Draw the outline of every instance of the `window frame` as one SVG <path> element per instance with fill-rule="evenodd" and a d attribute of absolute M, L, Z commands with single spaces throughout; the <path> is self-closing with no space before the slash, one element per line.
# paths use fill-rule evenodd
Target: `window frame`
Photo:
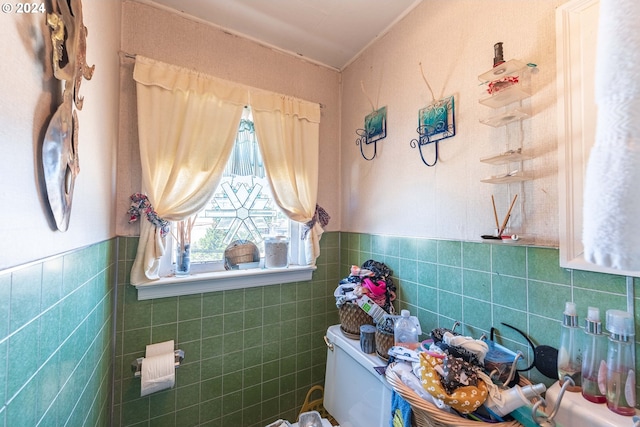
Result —
<path fill-rule="evenodd" d="M 247 288 L 305 281 L 309 281 L 317 267 L 313 265 L 290 265 L 289 267 L 280 269 L 269 269 L 261 268 L 242 270 L 229 270 L 197 274 L 181 277 L 163 277 L 156 281 L 133 285 L 137 288 L 138 300 L 146 300 L 159 298 L 180 296 L 212 292 Z"/>
<path fill-rule="evenodd" d="M 300 238 L 303 225 L 288 218 L 289 226 L 289 264 L 288 268 L 270 269 L 264 268 L 264 257 L 261 256 L 259 267 L 240 270 L 224 270 L 224 262 L 219 261 L 197 262 L 192 262 L 190 274 L 186 276 L 176 276 L 174 257 L 176 240 L 172 234 L 166 235 L 166 249 L 160 260 L 159 280 L 133 285 L 137 288 L 138 300 L 143 300 L 194 294 L 217 291 L 238 289 L 277 284 L 311 280 L 315 265 L 304 265 L 305 260 L 304 247 Z"/>

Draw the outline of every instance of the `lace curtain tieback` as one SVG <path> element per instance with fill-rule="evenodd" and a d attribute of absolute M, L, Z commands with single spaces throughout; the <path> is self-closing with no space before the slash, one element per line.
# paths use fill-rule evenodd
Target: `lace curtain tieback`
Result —
<path fill-rule="evenodd" d="M 130 196 L 131 202 L 130 208 L 128 209 L 129 219 L 128 223 L 134 223 L 140 218 L 142 214 L 146 215 L 147 220 L 160 229 L 161 237 L 165 237 L 170 231 L 169 222 L 159 217 L 152 207 L 146 195 L 139 193 L 135 193 Z"/>
<path fill-rule="evenodd" d="M 328 225 L 330 218 L 329 214 L 320 206 L 316 204 L 315 212 L 313 218 L 308 222 L 304 224 L 304 230 L 302 234 L 301 239 L 302 240 L 306 239 L 309 231 L 314 227 L 317 222 L 324 229 Z"/>

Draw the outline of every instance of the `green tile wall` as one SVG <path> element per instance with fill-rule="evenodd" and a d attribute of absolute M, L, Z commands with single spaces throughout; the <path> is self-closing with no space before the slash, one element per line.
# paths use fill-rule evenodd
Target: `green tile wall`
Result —
<path fill-rule="evenodd" d="M 323 338 L 327 327 L 339 322 L 333 291 L 342 275 L 339 269 L 339 233 L 324 233 L 321 242 L 321 255 L 311 281 L 150 300 L 138 302 L 135 288 L 129 284 L 128 276 L 135 255 L 137 238 L 120 238 L 116 335 L 114 426 L 225 426 L 262 427 L 280 418 L 295 420 L 309 388 L 324 381 L 326 350 Z M 177 346 L 185 351 L 184 363 L 176 372 L 176 387 L 140 398 L 140 380 L 133 377 L 130 367 L 132 361 L 143 356 L 146 344 L 174 339 Z"/>
<path fill-rule="evenodd" d="M 351 265 L 359 265 L 371 258 L 384 262 L 393 270 L 395 282 L 398 288 L 398 298 L 395 304 L 396 311 L 407 308 L 420 319 L 423 331 L 427 332 L 436 327 L 452 327 L 455 321 L 461 321 L 460 333 L 476 337 L 490 333 L 491 327 L 495 327 L 498 341 L 514 350 L 522 350 L 530 361 L 533 356 L 524 338 L 500 323 L 508 323 L 526 332 L 537 345 L 546 344 L 557 348 L 560 338 L 561 320 L 565 301 L 576 301 L 581 316 L 586 317 L 588 305 L 598 307 L 603 315 L 608 308 L 627 310 L 626 277 L 559 268 L 559 251 L 552 248 L 529 247 L 506 244 L 492 244 L 364 234 L 343 232 L 340 236 L 340 272 L 348 272 Z M 552 383 L 535 370 L 530 371 L 532 380 Z M 635 296 L 634 305 L 638 306 L 640 280 L 634 279 Z M 640 332 L 640 318 L 636 307 L 636 330 Z M 636 355 L 640 349 L 636 340 Z"/>
<path fill-rule="evenodd" d="M 76 426 L 263 426 L 278 418 L 295 420 L 307 390 L 314 384 L 323 384 L 326 352 L 322 338 L 327 326 L 339 322 L 332 294 L 338 281 L 348 273 L 350 266 L 373 258 L 386 263 L 393 271 L 398 290 L 396 309 L 408 308 L 418 315 L 425 331 L 437 326 L 451 327 L 455 321 L 463 322 L 459 331 L 476 337 L 496 326 L 498 339 L 505 345 L 531 355 L 525 340 L 500 324 L 505 321 L 527 332 L 537 344 L 558 345 L 561 313 L 566 300 L 575 300 L 583 315 L 588 307 L 627 309 L 625 277 L 560 269 L 556 249 L 338 232 L 325 234 L 321 242 L 322 254 L 312 281 L 137 302 L 135 289 L 128 284 L 128 277 L 138 238 L 120 238 L 0 272 L 0 367 L 0 427 L 65 425 Z M 132 377 L 130 362 L 143 355 L 146 344 L 174 338 L 187 355 L 173 389 L 140 399 L 139 380 Z M 117 279 L 116 329 L 113 325 L 114 275 Z M 550 382 L 532 370 L 532 380 Z M 115 383 L 111 384 L 111 363 L 115 361 Z M 114 333 L 116 343 L 114 360 L 111 345 Z M 116 245 L 120 250 L 116 264 Z"/>
<path fill-rule="evenodd" d="M 115 239 L 0 272 L 0 427 L 64 426 L 108 426 L 110 422 L 112 370 L 113 296 L 115 277 Z"/>

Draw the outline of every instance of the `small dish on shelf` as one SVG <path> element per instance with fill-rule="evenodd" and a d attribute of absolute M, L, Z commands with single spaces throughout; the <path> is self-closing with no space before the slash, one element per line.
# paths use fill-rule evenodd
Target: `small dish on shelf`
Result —
<path fill-rule="evenodd" d="M 481 238 L 484 243 L 488 243 L 501 245 L 501 244 L 518 246 L 519 245 L 529 245 L 533 244 L 534 240 L 534 235 L 526 235 L 505 233 L 501 236 L 491 235 L 482 235 Z M 513 236 L 517 236 L 514 240 Z"/>
<path fill-rule="evenodd" d="M 516 170 L 504 174 L 496 175 L 481 179 L 481 182 L 498 184 L 505 183 L 517 182 L 526 181 L 532 178 L 520 170 Z"/>
<path fill-rule="evenodd" d="M 507 124 L 526 119 L 530 117 L 529 113 L 523 109 L 511 109 L 489 117 L 478 120 L 482 123 L 494 127 L 499 127 L 507 125 Z"/>
<path fill-rule="evenodd" d="M 507 164 L 513 162 L 517 162 L 531 159 L 532 157 L 522 153 L 522 148 L 519 148 L 515 150 L 509 150 L 499 154 L 486 157 L 480 159 L 481 162 L 489 164 L 498 165 Z"/>

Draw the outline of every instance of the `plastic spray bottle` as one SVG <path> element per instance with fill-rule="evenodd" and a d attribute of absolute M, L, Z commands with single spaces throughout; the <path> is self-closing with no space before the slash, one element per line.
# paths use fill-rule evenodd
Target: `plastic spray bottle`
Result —
<path fill-rule="evenodd" d="M 602 403 L 606 402 L 606 368 L 607 346 L 608 342 L 607 337 L 602 331 L 602 325 L 600 318 L 599 309 L 595 307 L 588 307 L 588 314 L 585 323 L 584 348 L 582 362 L 582 394 L 585 399 L 595 403 Z"/>
<path fill-rule="evenodd" d="M 606 310 L 606 328 L 610 333 L 608 341 L 606 385 L 606 395 L 607 407 L 614 412 L 627 416 L 635 415 L 636 392 L 635 387 L 635 370 L 634 319 L 632 314 L 622 310 Z"/>
<path fill-rule="evenodd" d="M 582 358 L 580 330 L 578 323 L 578 319 L 575 302 L 566 302 L 561 333 L 561 341 L 558 353 L 558 376 L 561 386 L 563 385 L 565 376 L 570 376 L 576 385 L 567 387 L 568 391 L 578 392 L 581 391 L 581 380 Z"/>

